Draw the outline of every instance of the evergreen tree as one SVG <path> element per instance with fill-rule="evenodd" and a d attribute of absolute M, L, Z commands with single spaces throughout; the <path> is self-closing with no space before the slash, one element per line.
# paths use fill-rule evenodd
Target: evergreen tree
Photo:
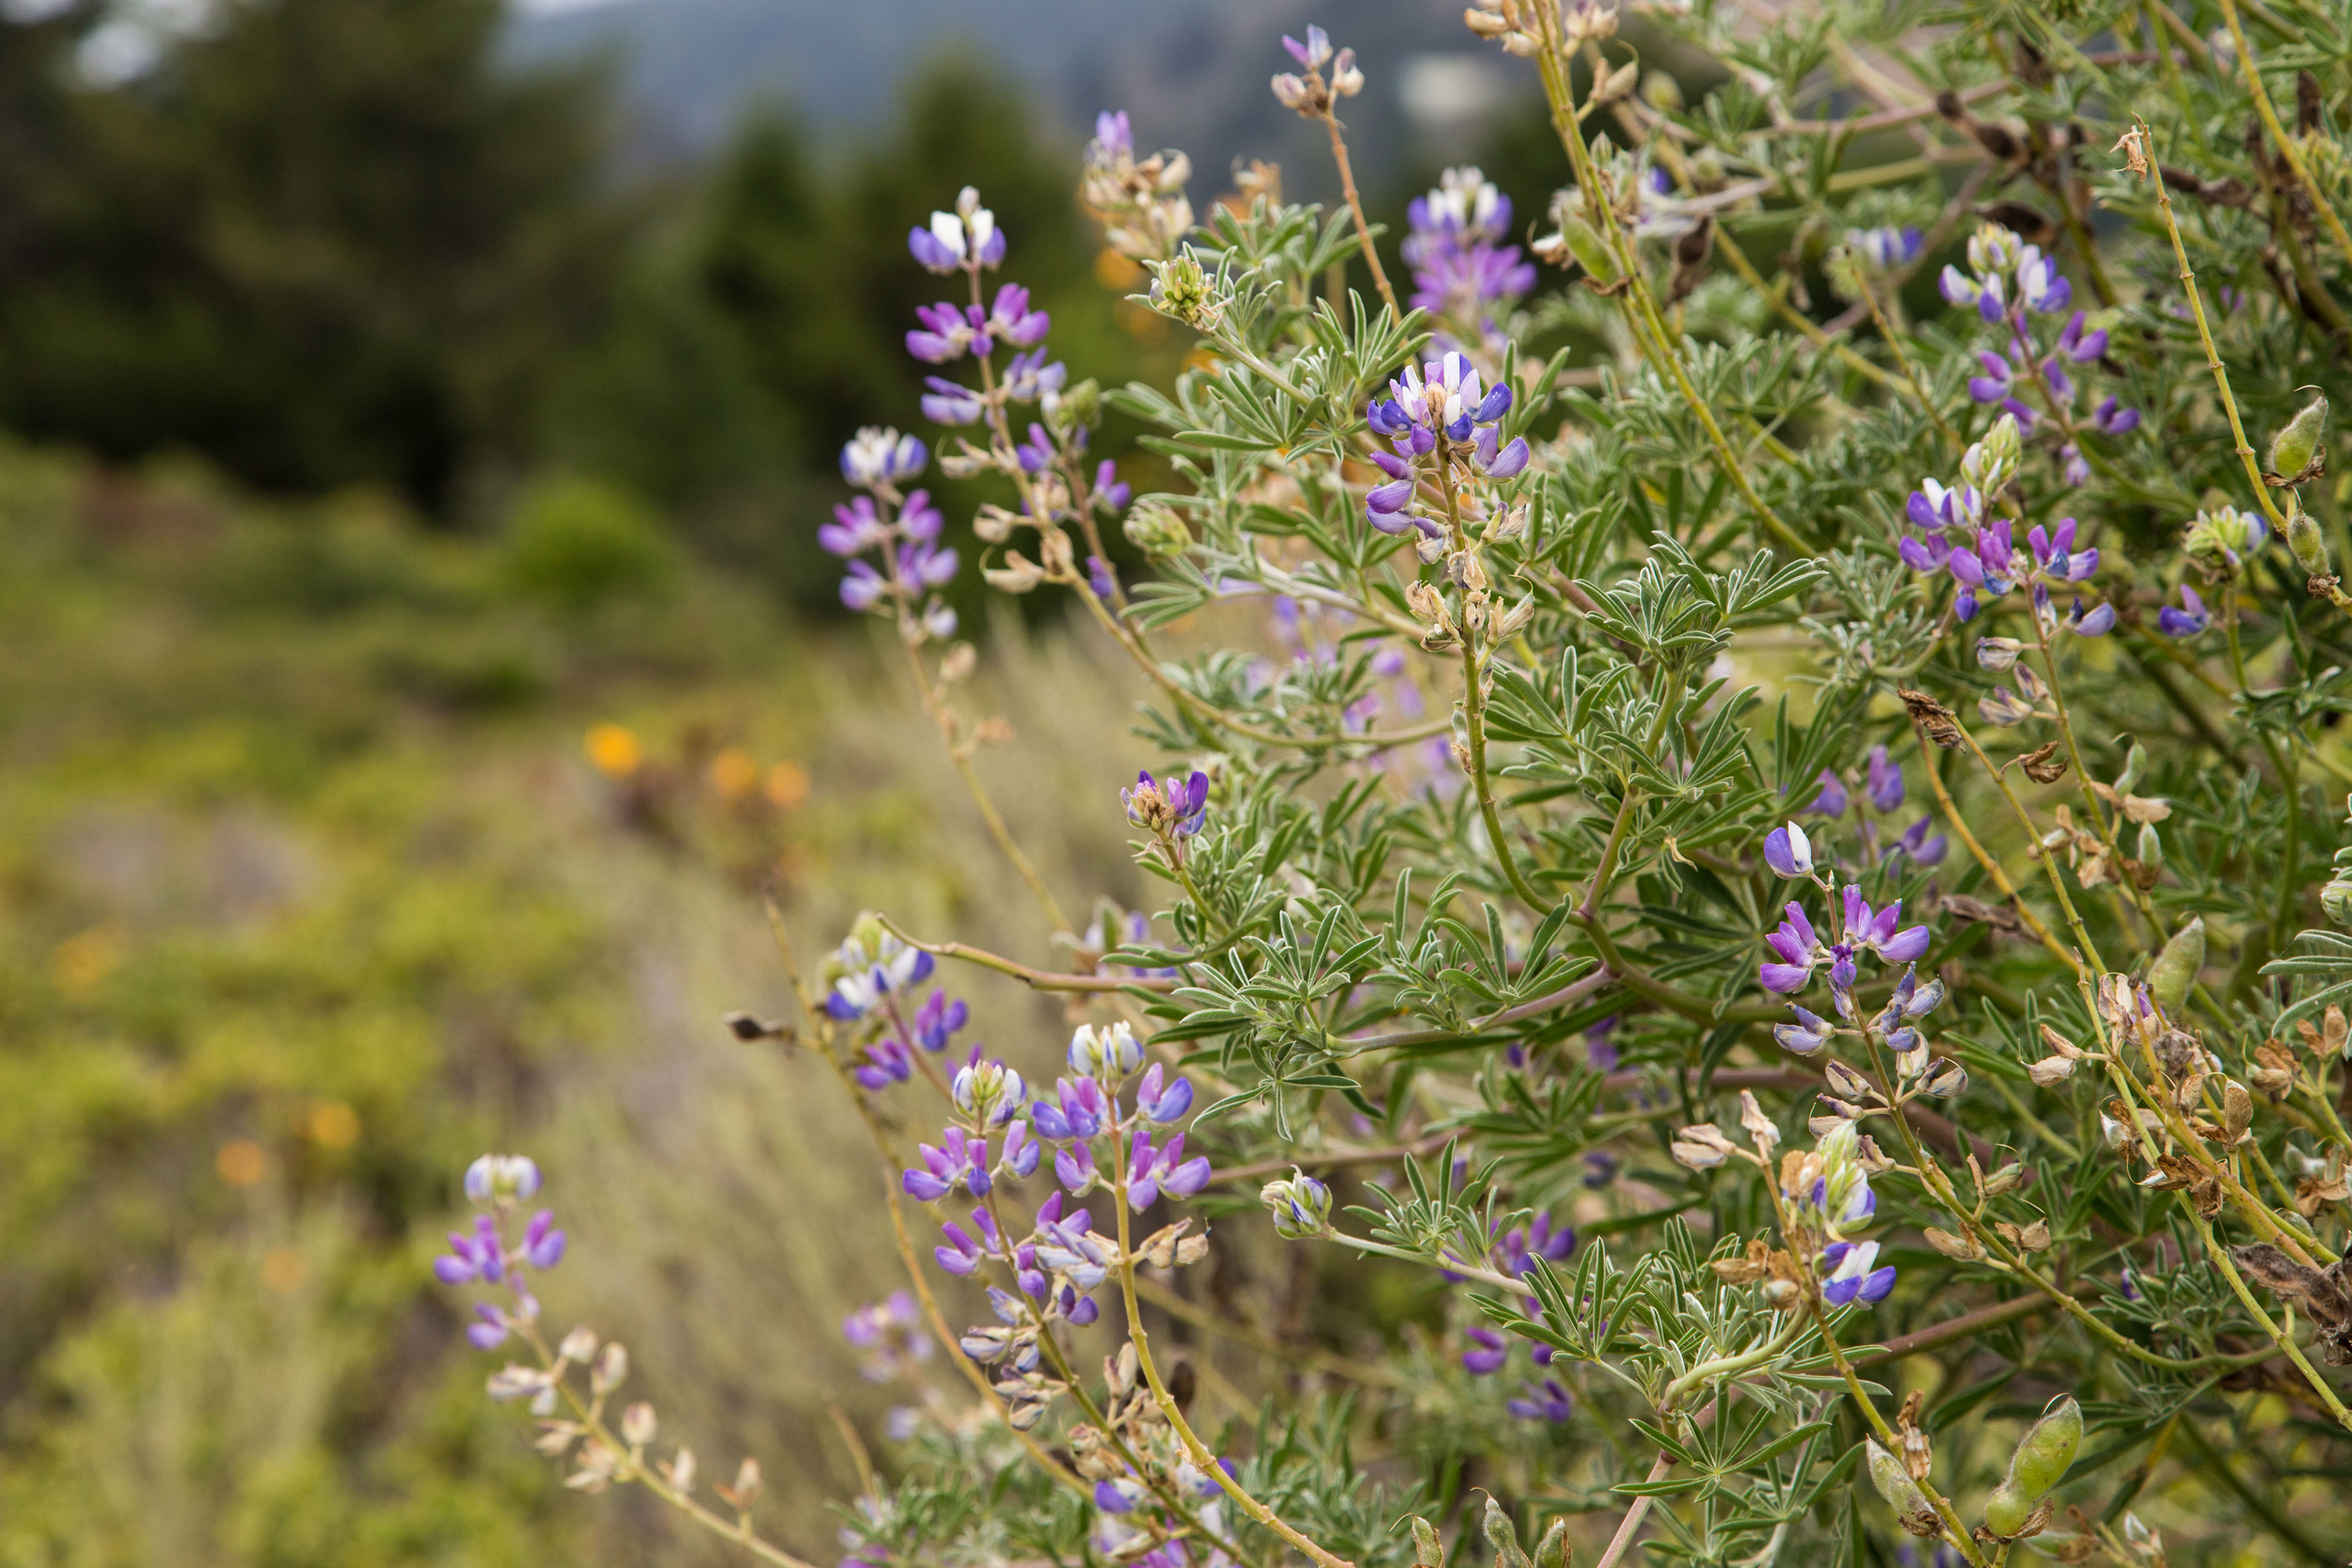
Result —
<path fill-rule="evenodd" d="M 602 126 L 599 83 L 581 73 L 515 76 L 494 61 L 499 0 L 260 0 L 224 9 L 218 32 L 176 46 L 147 79 L 106 90 L 60 84 L 85 11 L 39 27 L 0 29 L 0 82 L 29 88 L 0 119 L 0 418 L 28 436 L 77 442 L 117 459 L 172 445 L 199 450 L 250 483 L 285 490 L 389 482 L 429 507 L 444 506 L 469 467 L 521 452 L 546 372 L 562 347 L 592 328 L 602 309 L 626 214 L 597 185 Z"/>

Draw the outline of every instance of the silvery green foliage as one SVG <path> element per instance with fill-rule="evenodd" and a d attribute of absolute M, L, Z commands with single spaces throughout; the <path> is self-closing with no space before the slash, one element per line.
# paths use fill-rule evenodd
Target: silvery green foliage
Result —
<path fill-rule="evenodd" d="M 988 1356 L 1049 1354 L 990 1398 L 1033 1442 L 975 1483 L 967 1417 L 917 1418 L 852 1526 L 859 1561 L 1396 1562 L 1488 1551 L 1514 1566 L 1608 1543 L 1724 1567 L 1935 1556 L 1982 1566 L 2022 1551 L 2159 1564 L 2169 1550 L 2330 1560 L 2352 1546 L 2344 1087 L 2352 954 L 2328 862 L 2344 842 L 2352 604 L 2331 573 L 2348 546 L 2326 422 L 2352 341 L 2352 176 L 2339 131 L 2352 86 L 2341 17 L 2316 8 L 1800 5 L 1779 16 L 1706 0 L 1622 16 L 1584 0 L 1485 0 L 1467 22 L 1543 82 L 1575 179 L 1518 230 L 1473 171 L 1455 170 L 1414 210 L 1411 301 L 1369 271 L 1352 211 L 1283 205 L 1263 175 L 1192 229 L 1177 154 L 1136 161 L 1123 117 L 1106 117 L 1089 155 L 1087 198 L 1149 278 L 1135 297 L 1199 336 L 1174 386 L 1115 390 L 1172 482 L 1133 502 L 1080 462 L 1093 392 L 1047 393 L 1025 447 L 997 401 L 954 462 L 1004 488 L 980 528 L 1000 587 L 1070 594 L 1137 671 L 1164 774 L 1127 792 L 1159 910 L 1072 934 L 1080 963 L 994 967 L 1132 1022 L 1149 1058 L 1202 1085 L 1189 1148 L 1266 1173 L 1279 1239 L 1212 1184 L 1214 1291 L 1163 1247 L 1197 1325 L 1292 1300 L 1272 1363 L 1192 1345 L 1228 1386 L 1212 1401 L 1080 1336 L 1085 1307 L 1000 1307 Z M 1318 32 L 1295 45 L 1282 102 L 1326 121 L 1356 65 Z M 803 1041 L 845 1063 L 882 1027 L 812 1005 Z M 1096 560 L 1111 515 L 1154 562 L 1131 589 Z M 1109 1263 L 1106 1302 L 1132 1279 L 1158 1210 Z"/>

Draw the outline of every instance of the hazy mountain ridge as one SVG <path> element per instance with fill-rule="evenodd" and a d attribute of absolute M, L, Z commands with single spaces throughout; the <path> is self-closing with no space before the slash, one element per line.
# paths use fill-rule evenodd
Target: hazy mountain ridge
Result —
<path fill-rule="evenodd" d="M 1165 0 L 1147 10 L 1110 0 L 869 0 L 853 6 L 808 0 L 612 0 L 606 4 L 517 16 L 507 41 L 511 57 L 529 64 L 609 53 L 619 71 L 632 156 L 660 162 L 697 158 L 722 143 L 746 109 L 772 102 L 824 135 L 883 124 L 906 73 L 948 54 L 976 49 L 1032 87 L 1042 113 L 1075 141 L 1102 107 L 1128 108 L 1140 144 L 1186 149 L 1203 177 L 1195 193 L 1216 189 L 1235 158 L 1254 156 L 1283 163 L 1293 191 L 1319 195 L 1329 182 L 1322 135 L 1275 104 L 1265 82 L 1288 63 L 1279 39 L 1321 20 L 1343 44 L 1360 37 L 1369 87 L 1346 111 L 1360 171 L 1371 182 L 1416 150 L 1398 88 L 1410 61 L 1433 54 L 1494 56 L 1461 26 L 1458 0 Z"/>

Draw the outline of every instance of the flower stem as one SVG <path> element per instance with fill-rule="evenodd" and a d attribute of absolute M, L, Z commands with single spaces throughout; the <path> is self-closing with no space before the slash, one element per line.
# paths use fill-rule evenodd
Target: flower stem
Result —
<path fill-rule="evenodd" d="M 1340 122 L 1327 107 L 1321 118 L 1326 124 L 1344 198 L 1349 209 L 1363 254 L 1377 290 L 1392 318 L 1402 322 L 1403 312 L 1378 256 L 1352 172 L 1352 166 Z"/>
<path fill-rule="evenodd" d="M 1136 1351 L 1139 1367 L 1162 1414 L 1196 1465 L 1226 1493 L 1246 1514 L 1324 1568 L 1355 1568 L 1354 1564 L 1335 1555 L 1279 1518 L 1236 1481 L 1194 1432 L 1159 1372 L 1140 1313 L 1130 1237 L 1131 1226 L 1126 1196 L 1126 1143 L 1121 1139 L 1113 1141 L 1114 1175 L 1112 1193 L 1120 1251 L 1119 1273 L 1130 1339 Z"/>
<path fill-rule="evenodd" d="M 2252 100 L 2267 132 L 2294 171 L 2300 185 L 2340 252 L 2352 262 L 2352 235 L 2312 177 L 2296 140 L 2288 135 L 2263 84 L 2252 48 L 2243 28 L 2234 0 L 2219 0 L 2220 9 Z"/>

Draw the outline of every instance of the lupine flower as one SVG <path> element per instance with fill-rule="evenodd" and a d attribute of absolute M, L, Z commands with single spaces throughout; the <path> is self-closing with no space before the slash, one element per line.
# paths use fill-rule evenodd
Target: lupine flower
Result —
<path fill-rule="evenodd" d="M 1008 401 L 1020 403 L 1040 402 L 1058 393 L 1067 383 L 1067 367 L 1060 361 L 1048 361 L 1048 350 L 1041 346 L 1009 360 L 1001 386 Z M 1082 429 L 1075 436 L 1082 446 L 1084 439 Z"/>
<path fill-rule="evenodd" d="M 1066 1219 L 1048 1221 L 1041 1213 L 1036 1259 L 1040 1267 L 1052 1274 L 1062 1275 L 1081 1293 L 1090 1291 L 1105 1281 L 1113 1256 L 1111 1250 L 1091 1232 L 1090 1216 L 1083 1210 Z"/>
<path fill-rule="evenodd" d="M 1922 531 L 1972 531 L 1980 523 L 1983 510 L 1982 495 L 1971 484 L 1963 483 L 1949 489 L 1931 478 L 1922 479 L 1920 489 L 1912 493 L 1905 507 L 1908 520 Z"/>
<path fill-rule="evenodd" d="M 2074 363 L 2090 363 L 2100 359 L 2106 354 L 2108 344 L 2108 335 L 2105 329 L 2085 330 L 2087 317 L 2083 311 L 2077 310 L 2072 316 L 2057 341 L 2057 353 Z"/>
<path fill-rule="evenodd" d="M 979 1198 L 991 1189 L 986 1137 L 969 1136 L 961 1127 L 951 1125 L 945 1130 L 941 1145 L 918 1144 L 918 1154 L 924 1164 L 920 1169 L 909 1168 L 902 1172 L 902 1190 L 919 1202 L 937 1202 L 960 1188 Z"/>
<path fill-rule="evenodd" d="M 1206 1155 L 1183 1160 L 1184 1134 L 1178 1132 L 1165 1147 L 1155 1149 L 1150 1132 L 1138 1129 L 1135 1134 L 1129 1164 L 1127 1197 L 1133 1212 L 1142 1212 L 1164 1192 L 1172 1197 L 1188 1198 L 1198 1194 L 1211 1179 L 1211 1166 Z"/>
<path fill-rule="evenodd" d="M 835 522 L 819 526 L 818 538 L 821 547 L 836 557 L 849 558 L 886 545 L 892 536 L 889 526 L 883 522 L 870 497 L 860 496 L 834 508 Z"/>
<path fill-rule="evenodd" d="M 1848 230 L 1845 238 L 1846 244 L 1854 254 L 1875 270 L 1884 272 L 1908 264 L 1919 257 L 1924 244 L 1922 232 L 1915 227 L 1895 228 L 1880 227 L 1867 230 Z"/>
<path fill-rule="evenodd" d="M 846 1022 L 863 1017 L 887 996 L 906 990 L 927 979 L 936 966 L 930 954 L 909 946 L 895 936 L 878 928 L 847 938 L 835 957 L 842 972 L 823 1003 L 827 1014 Z"/>
<path fill-rule="evenodd" d="M 1614 1156 L 1604 1151 L 1589 1151 L 1582 1158 L 1587 1170 L 1581 1180 L 1582 1186 L 1596 1190 L 1607 1186 L 1617 1173 L 1618 1162 Z"/>
<path fill-rule="evenodd" d="M 933 990 L 914 1014 L 913 1028 L 916 1042 L 933 1053 L 944 1052 L 952 1036 L 966 1025 L 969 1016 L 968 1008 L 961 999 L 950 999 L 943 991 Z"/>
<path fill-rule="evenodd" d="M 1030 1123 L 1035 1133 L 1051 1141 L 1088 1140 L 1099 1135 L 1107 1114 L 1105 1097 L 1096 1076 L 1089 1073 L 1074 1081 L 1065 1078 L 1057 1081 L 1057 1101 L 1052 1103 L 1041 1099 L 1030 1106 Z M 1078 1047 L 1073 1040 L 1073 1061 Z M 1091 1025 L 1083 1031 L 1091 1035 Z"/>
<path fill-rule="evenodd" d="M 1573 1409 L 1568 1393 L 1556 1379 L 1547 1379 L 1540 1385 L 1524 1385 L 1520 1395 L 1506 1402 L 1506 1408 L 1512 1416 L 1524 1419 L 1540 1419 L 1557 1423 L 1568 1420 Z"/>
<path fill-rule="evenodd" d="M 1050 318 L 1046 312 L 1029 309 L 1030 293 L 1025 286 L 1008 283 L 999 288 L 984 324 L 985 329 L 992 338 L 1018 349 L 1031 349 L 1042 341 L 1050 327 Z"/>
<path fill-rule="evenodd" d="M 944 302 L 917 308 L 916 314 L 923 327 L 905 334 L 905 345 L 911 356 L 930 364 L 946 364 L 963 357 L 968 353 L 983 357 L 993 353 L 993 342 L 987 331 L 987 319 L 978 307 Z"/>
<path fill-rule="evenodd" d="M 1778 1024 L 1773 1027 L 1774 1039 L 1785 1049 L 1798 1054 L 1809 1054 L 1824 1045 L 1835 1032 L 1835 1025 L 1806 1009 L 1791 1004 L 1791 1010 L 1795 1017 L 1795 1022 Z"/>
<path fill-rule="evenodd" d="M 1905 799 L 1905 784 L 1900 765 L 1891 761 L 1885 745 L 1875 745 L 1870 750 L 1867 758 L 1867 798 L 1874 808 L 1883 813 L 1890 813 L 1899 808 Z"/>
<path fill-rule="evenodd" d="M 1584 1031 L 1587 1064 L 1596 1070 L 1605 1072 L 1614 1070 L 1620 1063 L 1620 1053 L 1613 1039 L 1613 1033 L 1620 1021 L 1618 1015 L 1613 1014 L 1597 1022 Z"/>
<path fill-rule="evenodd" d="M 992 1251 L 982 1242 L 950 1220 L 943 1224 L 942 1229 L 948 1243 L 934 1248 L 934 1259 L 945 1271 L 964 1277 L 972 1275 Z M 973 1217 L 977 1224 L 989 1227 L 985 1211 L 976 1211 Z"/>
<path fill-rule="evenodd" d="M 2168 637 L 2183 639 L 2200 634 L 2209 626 L 2212 619 L 2203 601 L 2193 587 L 2185 582 L 2181 586 L 2182 606 L 2166 605 L 2160 608 L 2157 617 L 2158 627 Z"/>
<path fill-rule="evenodd" d="M 1555 1262 L 1567 1259 L 1575 1247 L 1576 1236 L 1573 1228 L 1565 1225 L 1554 1230 L 1548 1213 L 1538 1214 L 1532 1223 L 1505 1232 L 1495 1244 L 1496 1259 L 1502 1273 L 1523 1277 L 1534 1274 L 1538 1258 Z"/>
<path fill-rule="evenodd" d="M 924 416 L 936 423 L 951 426 L 967 425 L 978 421 L 986 412 L 986 404 L 977 391 L 939 376 L 926 377 L 925 385 L 930 390 L 919 400 Z"/>
<path fill-rule="evenodd" d="M 1132 499 L 1132 487 L 1118 479 L 1116 465 L 1113 459 L 1104 458 L 1097 466 L 1092 489 L 1092 498 L 1097 505 L 1114 514 L 1125 508 Z"/>
<path fill-rule="evenodd" d="M 959 193 L 954 212 L 933 211 L 928 228 L 917 228 L 910 231 L 909 245 L 914 259 L 930 272 L 944 275 L 961 269 L 996 268 L 1006 252 L 1006 237 L 995 225 L 993 212 L 982 206 L 977 189 L 967 186 Z"/>
<path fill-rule="evenodd" d="M 888 427 L 866 426 L 842 448 L 839 460 L 842 476 L 852 484 L 869 488 L 896 484 L 920 474 L 928 464 L 927 449 L 921 439 Z"/>
<path fill-rule="evenodd" d="M 1758 978 L 1767 989 L 1787 994 L 1802 990 L 1810 983 L 1814 967 L 1829 963 L 1831 983 L 1843 1012 L 1850 1006 L 1849 993 L 1856 978 L 1854 957 L 1866 949 L 1888 963 L 1911 962 L 1926 951 L 1931 936 L 1924 925 L 1898 930 L 1901 899 L 1876 912 L 1862 897 L 1859 889 L 1849 884 L 1843 891 L 1844 935 L 1837 942 L 1822 942 L 1800 905 L 1792 902 L 1785 906 L 1786 919 L 1765 941 L 1780 961 L 1761 964 Z"/>
<path fill-rule="evenodd" d="M 2089 422 L 2097 430 L 2113 436 L 2120 436 L 2137 427 L 2141 416 L 2137 409 L 2121 404 L 2116 397 L 2110 396 L 2104 400 L 2093 412 Z"/>
<path fill-rule="evenodd" d="M 1400 456 L 1427 454 L 1440 435 L 1454 443 L 1470 443 L 1475 428 L 1499 421 L 1512 404 L 1512 390 L 1504 384 L 1486 390 L 1478 371 L 1464 355 L 1453 352 L 1422 367 L 1408 366 L 1391 382 L 1390 398 L 1374 400 L 1368 409 L 1368 420 L 1375 433 L 1391 437 Z"/>
<path fill-rule="evenodd" d="M 2117 613 L 2112 604 L 2104 601 L 2087 611 L 2079 596 L 2072 601 L 2066 623 L 2068 629 L 2077 636 L 2097 637 L 2106 635 L 2116 625 Z M 2036 594 L 2041 595 L 2045 592 L 2038 587 Z"/>
<path fill-rule="evenodd" d="M 1805 808 L 1806 813 L 1835 817 L 1843 816 L 1849 807 L 1850 800 L 1846 785 L 1834 770 L 1825 768 L 1817 778 L 1820 790 L 1813 801 Z"/>
<path fill-rule="evenodd" d="M 1767 835 L 1763 853 L 1768 866 L 1777 875 L 1785 879 L 1801 879 L 1810 874 L 1813 863 L 1810 841 L 1803 829 L 1792 820 Z"/>
<path fill-rule="evenodd" d="M 1923 816 L 1902 833 L 1889 848 L 1889 858 L 1896 854 L 1905 855 L 1917 865 L 1931 867 L 1940 864 L 1948 853 L 1948 842 L 1944 834 L 1932 833 L 1933 817 Z"/>
<path fill-rule="evenodd" d="M 1498 1370 L 1506 1363 L 1509 1352 L 1507 1342 L 1499 1332 L 1480 1326 L 1472 1326 L 1466 1329 L 1466 1338 L 1471 1341 L 1474 1348 L 1463 1352 L 1460 1358 L 1462 1367 L 1475 1377 L 1488 1375 Z"/>
<path fill-rule="evenodd" d="M 1206 773 L 1196 769 L 1181 784 L 1171 777 L 1164 789 L 1147 770 L 1139 772 L 1136 785 L 1120 790 L 1121 802 L 1130 822 L 1163 836 L 1188 836 L 1199 833 L 1204 822 L 1209 783 Z"/>
<path fill-rule="evenodd" d="M 893 1037 L 885 1037 L 867 1045 L 865 1049 L 866 1060 L 853 1069 L 853 1076 L 861 1085 L 870 1091 L 881 1091 L 894 1083 L 906 1081 L 913 1073 L 913 1059 L 904 1041 Z"/>
<path fill-rule="evenodd" d="M 1894 1286 L 1897 1272 L 1894 1266 L 1874 1267 L 1879 1246 L 1875 1242 L 1850 1243 L 1840 1242 L 1833 1244 L 1823 1253 L 1823 1262 L 1833 1270 L 1822 1285 L 1823 1299 L 1831 1306 L 1842 1307 L 1855 1302 L 1874 1304 L 1884 1299 Z"/>
<path fill-rule="evenodd" d="M 2096 571 L 2100 552 L 2094 547 L 2074 551 L 2073 547 L 2076 526 L 2073 516 L 2059 519 L 2053 531 L 2046 532 L 2038 523 L 2027 531 L 2028 546 L 2039 569 L 2052 580 L 2085 581 Z"/>
<path fill-rule="evenodd" d="M 861 1370 L 869 1381 L 884 1382 L 906 1371 L 911 1366 L 928 1359 L 932 1351 L 932 1340 L 923 1330 L 921 1315 L 914 1299 L 907 1291 L 898 1291 L 880 1303 L 861 1307 L 845 1317 L 840 1326 L 843 1338 L 854 1348 L 870 1353 Z"/>
<path fill-rule="evenodd" d="M 1511 202 L 1473 166 L 1445 169 L 1437 187 L 1409 203 L 1409 232 L 1401 249 L 1417 285 L 1408 303 L 1441 316 L 1467 322 L 1478 321 L 1487 307 L 1518 298 L 1535 287 L 1534 265 L 1522 260 L 1520 248 L 1501 244 L 1510 231 Z"/>
<path fill-rule="evenodd" d="M 1136 1109 L 1146 1120 L 1164 1125 L 1174 1122 L 1189 1112 L 1194 1101 L 1194 1091 L 1188 1080 L 1180 1077 L 1163 1088 L 1163 1067 L 1155 1062 L 1145 1071 L 1136 1090 Z"/>
<path fill-rule="evenodd" d="M 450 1253 L 436 1259 L 434 1267 L 437 1277 L 444 1284 L 453 1286 L 479 1282 L 497 1284 L 504 1279 L 504 1247 L 494 1222 L 485 1214 L 477 1217 L 475 1234 L 453 1231 L 449 1234 Z"/>

